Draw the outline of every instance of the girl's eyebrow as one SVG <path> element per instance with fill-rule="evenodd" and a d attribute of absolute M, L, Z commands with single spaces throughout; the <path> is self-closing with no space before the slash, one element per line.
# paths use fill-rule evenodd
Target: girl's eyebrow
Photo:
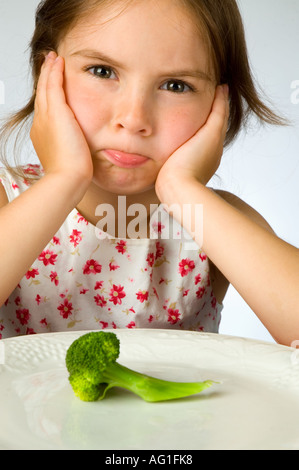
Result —
<path fill-rule="evenodd" d="M 166 74 L 163 74 L 166 76 L 178 78 L 184 78 L 190 77 L 212 82 L 213 81 L 212 77 L 205 72 L 204 71 L 195 69 L 193 70 L 189 69 L 191 70 L 175 70 L 171 71 Z"/>
<path fill-rule="evenodd" d="M 105 54 L 99 51 L 87 49 L 83 49 L 85 50 L 80 50 L 75 52 L 70 55 L 73 56 L 80 56 L 101 61 L 107 63 L 112 66 L 117 68 L 126 69 L 126 67 Z M 213 79 L 209 74 L 201 70 L 197 69 L 188 69 L 184 70 L 176 70 L 168 71 L 167 73 L 163 73 L 163 76 L 168 77 L 174 77 L 178 78 L 189 77 L 195 78 L 211 82 Z"/>
<path fill-rule="evenodd" d="M 122 64 L 116 61 L 110 57 L 106 55 L 101 52 L 95 50 L 85 49 L 84 50 L 80 50 L 75 52 L 70 55 L 73 56 L 81 56 L 87 58 L 98 60 L 108 63 L 113 66 L 117 67 L 118 68 L 125 68 Z"/>

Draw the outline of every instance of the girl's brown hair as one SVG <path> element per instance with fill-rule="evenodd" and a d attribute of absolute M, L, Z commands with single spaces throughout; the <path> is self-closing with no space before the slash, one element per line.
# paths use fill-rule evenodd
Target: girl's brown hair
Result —
<path fill-rule="evenodd" d="M 184 5 L 193 17 L 197 19 L 199 28 L 205 39 L 211 57 L 216 79 L 219 84 L 228 83 L 230 91 L 230 117 L 226 140 L 226 145 L 232 143 L 249 116 L 253 114 L 263 123 L 278 125 L 282 125 L 286 123 L 264 103 L 260 97 L 255 84 L 249 62 L 243 23 L 236 0 L 177 0 L 179 4 Z M 36 88 L 41 68 L 46 52 L 52 50 L 56 51 L 60 42 L 75 25 L 80 20 L 96 8 L 119 2 L 118 0 L 43 0 L 37 8 L 36 13 L 35 30 L 30 43 L 30 60 L 33 82 L 33 93 L 25 107 L 10 116 L 0 130 L 1 151 L 3 163 L 9 168 L 6 156 L 7 145 L 10 137 L 16 132 L 14 149 L 17 150 L 17 144 L 21 139 L 23 129 L 29 124 L 34 111 Z M 16 168 L 19 175 L 20 169 Z"/>

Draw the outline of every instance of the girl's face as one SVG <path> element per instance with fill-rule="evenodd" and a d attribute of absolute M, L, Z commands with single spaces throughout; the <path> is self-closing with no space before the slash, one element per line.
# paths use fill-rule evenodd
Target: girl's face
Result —
<path fill-rule="evenodd" d="M 135 194 L 153 188 L 159 171 L 171 154 L 194 135 L 205 122 L 211 110 L 216 85 L 213 78 L 209 75 L 210 63 L 204 44 L 195 25 L 185 11 L 172 0 L 148 0 L 144 2 L 134 2 L 122 11 L 118 2 L 112 7 L 100 8 L 98 13 L 78 23 L 60 44 L 58 52 L 65 60 L 65 89 L 67 101 L 74 113 L 83 131 L 91 151 L 94 167 L 94 182 L 101 188 L 117 194 Z"/>

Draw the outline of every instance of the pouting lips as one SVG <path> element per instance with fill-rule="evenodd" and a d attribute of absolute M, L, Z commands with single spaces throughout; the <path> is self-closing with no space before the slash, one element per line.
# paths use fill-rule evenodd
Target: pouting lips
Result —
<path fill-rule="evenodd" d="M 104 153 L 106 157 L 109 161 L 117 166 L 125 168 L 135 168 L 141 166 L 148 161 L 148 158 L 141 155 L 135 154 L 126 153 L 121 151 L 115 150 L 110 150 L 105 149 Z"/>

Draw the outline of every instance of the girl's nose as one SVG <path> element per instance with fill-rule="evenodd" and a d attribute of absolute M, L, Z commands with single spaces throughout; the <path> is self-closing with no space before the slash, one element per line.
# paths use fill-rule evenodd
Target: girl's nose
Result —
<path fill-rule="evenodd" d="M 122 97 L 117 104 L 115 110 L 115 114 L 113 120 L 113 126 L 118 130 L 126 131 L 131 134 L 137 134 L 143 136 L 150 136 L 153 131 L 153 126 L 151 114 L 151 107 L 146 97 L 141 92 L 140 94 L 134 93 L 133 95 L 129 93 L 124 93 L 125 96 Z"/>

